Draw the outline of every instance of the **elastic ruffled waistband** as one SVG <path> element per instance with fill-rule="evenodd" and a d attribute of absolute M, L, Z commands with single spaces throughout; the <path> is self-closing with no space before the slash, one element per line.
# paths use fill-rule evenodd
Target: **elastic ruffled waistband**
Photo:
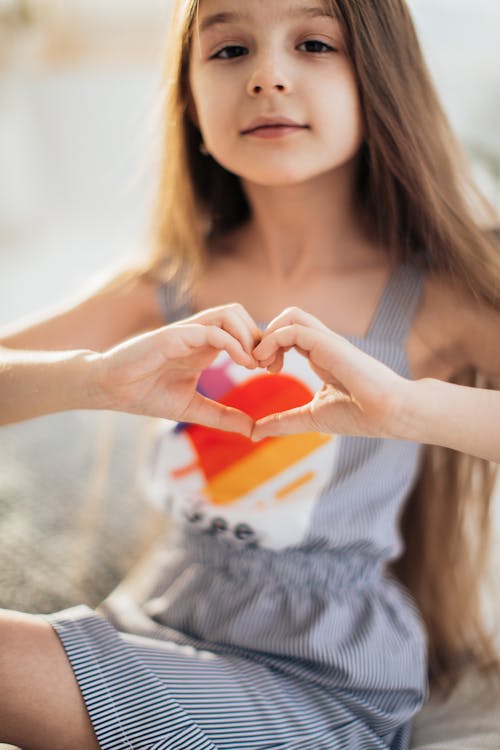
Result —
<path fill-rule="evenodd" d="M 272 578 L 275 585 L 317 587 L 337 590 L 341 587 L 357 585 L 362 586 L 371 585 L 382 577 L 387 561 L 365 549 L 355 547 L 332 549 L 321 549 L 312 545 L 280 550 L 250 546 L 238 548 L 223 540 L 217 540 L 212 537 L 186 534 L 177 541 L 185 564 L 196 564 L 222 572 L 227 577 L 246 581 L 260 579 L 263 584 L 266 579 Z"/>

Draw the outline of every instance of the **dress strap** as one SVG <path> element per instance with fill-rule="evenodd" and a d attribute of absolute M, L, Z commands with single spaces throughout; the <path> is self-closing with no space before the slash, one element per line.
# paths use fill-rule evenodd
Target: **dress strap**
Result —
<path fill-rule="evenodd" d="M 189 296 L 187 292 L 182 292 L 178 283 L 174 281 L 160 283 L 158 290 L 159 304 L 166 323 L 172 323 L 192 315 L 191 304 Z"/>
<path fill-rule="evenodd" d="M 415 312 L 421 296 L 424 278 L 424 271 L 410 264 L 404 264 L 395 268 L 384 290 L 368 332 L 367 338 L 389 339 L 405 341 L 412 323 Z"/>

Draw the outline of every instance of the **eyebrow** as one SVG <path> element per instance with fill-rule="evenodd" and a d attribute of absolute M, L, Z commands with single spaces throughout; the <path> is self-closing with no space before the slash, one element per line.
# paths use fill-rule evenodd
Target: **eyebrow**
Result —
<path fill-rule="evenodd" d="M 209 15 L 203 18 L 199 26 L 199 32 L 200 34 L 215 26 L 227 24 L 250 19 L 250 14 L 239 12 L 220 12 L 215 14 Z M 325 8 L 318 6 L 312 6 L 310 7 L 299 7 L 288 13 L 287 16 L 296 17 L 305 16 L 311 18 L 321 17 L 334 18 L 331 13 L 327 12 Z"/>

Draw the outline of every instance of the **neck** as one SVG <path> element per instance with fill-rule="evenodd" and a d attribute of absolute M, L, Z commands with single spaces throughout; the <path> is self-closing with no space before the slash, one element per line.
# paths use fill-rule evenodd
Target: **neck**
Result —
<path fill-rule="evenodd" d="M 368 243 L 363 230 L 363 223 L 355 204 L 355 165 L 347 165 L 343 169 L 321 175 L 309 181 L 289 186 L 264 186 L 243 182 L 243 187 L 250 205 L 252 218 L 244 231 L 244 249 L 254 261 L 260 263 L 274 280 L 289 283 L 303 279 L 307 274 L 346 271 L 366 261 Z M 373 247 L 368 251 L 373 255 Z"/>

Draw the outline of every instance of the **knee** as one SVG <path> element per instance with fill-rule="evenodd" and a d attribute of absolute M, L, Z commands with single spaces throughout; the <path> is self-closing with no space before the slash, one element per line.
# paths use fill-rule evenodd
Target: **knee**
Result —
<path fill-rule="evenodd" d="M 19 613 L 0 610 L 0 741 L 14 742 L 12 731 L 14 725 L 19 723 L 22 715 L 23 701 L 23 682 L 28 680 L 28 671 L 23 670 L 23 662 L 25 661 L 26 651 L 31 645 L 27 636 L 27 630 L 30 626 L 30 617 Z"/>
<path fill-rule="evenodd" d="M 45 646 L 43 642 L 47 640 L 49 625 L 36 616 L 0 610 L 0 741 L 13 741 L 10 729 L 20 722 L 30 699 L 36 699 L 36 692 L 41 687 L 39 678 L 40 672 L 39 665 L 43 663 Z"/>
<path fill-rule="evenodd" d="M 0 741 L 25 747 L 56 750 L 76 747 L 94 750 L 98 746 L 73 672 L 59 639 L 49 623 L 37 616 L 0 610 Z"/>
<path fill-rule="evenodd" d="M 22 670 L 23 664 L 29 664 L 31 660 L 38 661 L 43 655 L 46 643 L 52 638 L 52 627 L 40 617 L 0 609 L 0 685 L 5 685 L 4 677 L 11 678 Z"/>
<path fill-rule="evenodd" d="M 4 676 L 9 664 L 18 662 L 18 651 L 24 647 L 29 649 L 32 634 L 35 626 L 33 622 L 36 618 L 32 615 L 27 615 L 20 613 L 0 609 L 0 677 Z M 0 680 L 0 685 L 5 684 L 2 678 Z"/>

